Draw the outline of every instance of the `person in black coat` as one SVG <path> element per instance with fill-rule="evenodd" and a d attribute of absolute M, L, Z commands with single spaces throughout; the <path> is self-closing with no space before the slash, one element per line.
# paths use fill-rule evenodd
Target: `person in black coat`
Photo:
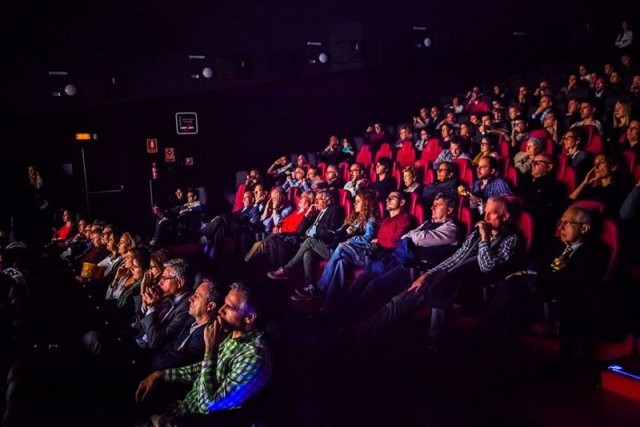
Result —
<path fill-rule="evenodd" d="M 154 355 L 151 361 L 151 369 L 155 371 L 175 367 L 186 366 L 203 359 L 205 346 L 203 334 L 206 325 L 214 319 L 218 310 L 222 303 L 223 294 L 215 283 L 210 278 L 205 278 L 189 299 L 189 315 L 193 318 L 186 322 L 180 334 L 172 341 L 168 343 L 158 352 Z"/>
<path fill-rule="evenodd" d="M 311 284 L 314 279 L 315 258 L 319 257 L 328 260 L 331 254 L 331 250 L 336 244 L 336 235 L 335 231 L 341 226 L 344 220 L 344 210 L 336 204 L 334 192 L 326 190 L 319 193 L 316 197 L 316 208 L 319 212 L 315 218 L 311 216 L 305 217 L 299 229 L 305 229 L 305 239 L 296 253 L 288 263 L 274 271 L 267 273 L 268 277 L 274 279 L 285 279 L 294 266 L 303 261 L 305 278 L 306 284 Z"/>
<path fill-rule="evenodd" d="M 498 285 L 498 289 L 487 308 L 484 318 L 485 332 L 492 338 L 499 337 L 503 339 L 509 337 L 513 331 L 514 323 L 522 318 L 514 318 L 516 312 L 520 316 L 531 311 L 527 308 L 535 302 L 557 300 L 557 316 L 560 322 L 560 330 L 561 354 L 568 359 L 572 355 L 576 340 L 582 340 L 587 358 L 593 358 L 595 349 L 597 302 L 597 289 L 606 270 L 608 255 L 606 247 L 592 236 L 593 219 L 590 210 L 577 207 L 569 207 L 564 213 L 558 223 L 559 236 L 551 241 L 544 252 L 540 253 L 526 268 L 510 275 Z M 533 301 L 530 291 L 535 291 Z"/>

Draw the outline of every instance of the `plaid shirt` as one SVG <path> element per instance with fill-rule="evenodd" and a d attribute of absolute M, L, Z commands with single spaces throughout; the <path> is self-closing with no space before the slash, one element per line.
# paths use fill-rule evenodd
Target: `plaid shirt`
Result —
<path fill-rule="evenodd" d="M 499 177 L 491 177 L 486 184 L 484 188 L 482 188 L 483 180 L 478 180 L 474 182 L 471 186 L 470 191 L 472 194 L 485 200 L 491 197 L 507 196 L 512 194 L 508 184 L 503 178 Z"/>
<path fill-rule="evenodd" d="M 170 382 L 180 382 L 193 383 L 193 387 L 182 401 L 177 402 L 177 406 L 169 410 L 171 415 L 178 416 L 193 414 L 206 414 L 214 411 L 237 408 L 254 395 L 266 384 L 270 377 L 272 368 L 271 363 L 271 356 L 263 340 L 263 331 L 252 331 L 236 339 L 228 337 L 219 346 L 217 361 L 211 353 L 205 353 L 204 361 L 183 367 L 170 369 L 164 371 L 164 379 Z"/>
<path fill-rule="evenodd" d="M 479 241 L 480 236 L 477 230 L 470 234 L 461 247 L 451 256 L 427 272 L 427 274 L 442 270 L 449 270 L 468 258 L 477 245 L 477 261 L 482 273 L 489 273 L 495 268 L 511 260 L 516 251 L 517 237 L 516 233 L 506 236 L 496 247 L 492 248 L 489 242 Z"/>

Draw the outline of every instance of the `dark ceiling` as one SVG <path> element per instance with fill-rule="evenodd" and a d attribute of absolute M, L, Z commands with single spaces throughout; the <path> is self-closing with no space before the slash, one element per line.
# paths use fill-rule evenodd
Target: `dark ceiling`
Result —
<path fill-rule="evenodd" d="M 8 0 L 0 17 L 0 55 L 4 116 L 23 115 L 99 106 L 106 104 L 184 95 L 234 86 L 389 63 L 410 63 L 412 58 L 428 50 L 414 48 L 426 34 L 433 39 L 432 51 L 470 52 L 510 46 L 514 31 L 526 33 L 527 42 L 551 40 L 552 36 L 566 37 L 571 25 L 584 25 L 595 14 L 592 9 L 574 8 L 583 4 L 576 1 L 546 6 L 544 2 L 474 1 L 423 2 L 395 1 L 320 1 L 312 2 L 239 0 L 160 2 L 65 0 L 40 4 L 15 0 Z M 309 64 L 322 50 L 331 56 L 328 64 Z M 212 79 L 192 78 L 208 66 L 215 71 Z M 64 86 L 70 83 L 77 87 L 77 95 L 65 97 Z M 48 71 L 67 71 L 68 76 L 49 76 Z M 205 55 L 205 60 L 188 60 L 190 54 Z M 323 47 L 307 47 L 307 41 L 320 41 Z M 412 27 L 425 27 L 427 31 L 416 31 Z"/>

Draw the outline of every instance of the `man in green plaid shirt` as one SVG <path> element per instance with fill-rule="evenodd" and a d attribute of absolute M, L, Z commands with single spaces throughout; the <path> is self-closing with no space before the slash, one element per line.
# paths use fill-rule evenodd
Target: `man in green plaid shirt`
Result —
<path fill-rule="evenodd" d="M 205 343 L 204 361 L 187 366 L 154 372 L 141 382 L 136 393 L 136 400 L 143 401 L 151 389 L 160 381 L 193 383 L 193 386 L 184 399 L 169 407 L 166 415 L 152 417 L 152 425 L 172 425 L 171 419 L 175 417 L 199 414 L 207 414 L 221 410 L 239 408 L 250 398 L 256 395 L 269 380 L 271 373 L 271 356 L 264 342 L 262 331 L 258 329 L 260 309 L 254 293 L 244 283 L 234 283 L 225 300 L 225 304 L 220 308 L 217 320 L 207 326 L 204 333 Z M 227 337 L 225 330 L 231 331 Z"/>

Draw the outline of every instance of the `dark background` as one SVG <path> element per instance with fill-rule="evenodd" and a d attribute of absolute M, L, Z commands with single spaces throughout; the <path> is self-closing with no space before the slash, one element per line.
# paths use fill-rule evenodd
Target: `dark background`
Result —
<path fill-rule="evenodd" d="M 0 127 L 0 180 L 5 197 L 0 209 L 6 222 L 25 180 L 27 164 L 35 164 L 41 171 L 53 205 L 85 210 L 81 150 L 84 146 L 90 191 L 124 188 L 124 192 L 90 195 L 91 215 L 143 231 L 150 223 L 149 180 L 152 160 L 160 165 L 160 179 L 156 184 L 156 201 L 162 203 L 173 185 L 207 185 L 213 205 L 220 208 L 221 191 L 234 191 L 235 171 L 253 166 L 264 168 L 279 154 L 322 150 L 330 134 L 357 136 L 375 119 L 395 125 L 409 119 L 420 106 L 439 102 L 441 96 L 465 91 L 476 82 L 488 84 L 546 63 L 565 62 L 609 49 L 629 8 L 622 3 L 589 6 L 577 1 L 516 3 L 504 1 L 409 2 L 405 1 L 350 2 L 232 1 L 190 1 L 161 3 L 110 1 L 82 2 L 70 0 L 42 5 L 6 1 L 0 14 L 2 97 Z M 199 134 L 181 137 L 175 133 L 175 112 L 192 111 L 198 114 Z M 98 140 L 81 145 L 72 138 L 79 130 L 98 134 Z M 164 147 L 174 147 L 179 161 L 170 167 L 162 161 Z M 158 138 L 159 155 L 146 154 L 145 138 Z M 191 78 L 207 65 L 214 70 L 214 78 Z M 70 98 L 62 92 L 68 82 L 77 86 L 78 94 Z M 321 51 L 329 54 L 329 64 L 310 63 Z M 415 47 L 426 35 L 434 41 L 429 49 Z M 61 171 L 64 163 L 72 163 L 74 175 L 68 176 Z M 50 70 L 66 70 L 69 76 L 48 76 Z M 194 157 L 194 167 L 181 164 L 186 156 Z M 188 60 L 190 54 L 206 55 L 205 60 Z M 306 46 L 308 41 L 320 41 L 321 47 Z M 426 31 L 412 30 L 417 26 L 427 27 Z"/>

